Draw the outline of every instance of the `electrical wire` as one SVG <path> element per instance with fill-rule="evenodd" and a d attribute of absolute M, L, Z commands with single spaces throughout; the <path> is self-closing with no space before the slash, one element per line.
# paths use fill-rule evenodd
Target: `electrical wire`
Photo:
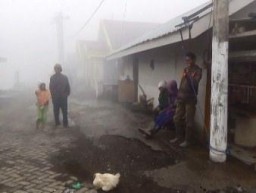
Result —
<path fill-rule="evenodd" d="M 121 27 L 121 37 L 122 37 L 120 41 L 121 45 L 123 45 L 123 41 L 125 38 L 125 28 L 124 30 L 125 26 L 125 22 L 127 10 L 127 4 L 128 0 L 125 0 L 124 9 L 122 22 Z"/>
<path fill-rule="evenodd" d="M 123 16 L 123 20 L 125 20 L 127 11 L 127 6 L 128 0 L 126 0 L 125 3 L 124 11 Z"/>
<path fill-rule="evenodd" d="M 74 36 L 78 35 L 79 33 L 87 27 L 90 21 L 91 21 L 98 11 L 102 6 L 105 0 L 101 0 L 101 1 L 91 15 L 86 21 L 83 25 Z"/>

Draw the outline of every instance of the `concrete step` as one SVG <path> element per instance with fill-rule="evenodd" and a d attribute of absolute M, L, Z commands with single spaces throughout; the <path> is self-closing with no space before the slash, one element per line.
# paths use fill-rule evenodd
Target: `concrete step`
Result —
<path fill-rule="evenodd" d="M 236 145 L 231 145 L 230 149 L 231 155 L 232 156 L 236 158 L 246 164 L 250 166 L 254 166 L 256 170 L 256 150 L 254 149 L 248 149 L 240 147 Z"/>

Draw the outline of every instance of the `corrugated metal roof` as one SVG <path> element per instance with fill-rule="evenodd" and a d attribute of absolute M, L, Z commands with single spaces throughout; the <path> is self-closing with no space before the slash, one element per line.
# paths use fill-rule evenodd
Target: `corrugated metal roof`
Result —
<path fill-rule="evenodd" d="M 197 18 L 198 19 L 204 16 L 212 11 L 212 2 L 208 2 L 190 11 L 175 18 L 171 20 L 166 23 L 159 26 L 150 31 L 151 32 L 146 33 L 140 37 L 128 44 L 122 47 L 118 50 L 111 54 L 110 56 L 114 54 L 128 49 L 140 44 L 156 39 L 166 36 L 183 28 L 185 26 L 183 25 L 179 25 L 184 23 L 183 17 L 188 17 L 195 14 Z"/>
<path fill-rule="evenodd" d="M 188 28 L 184 24 L 184 19 L 195 19 L 190 24 L 194 22 L 194 26 L 191 31 L 192 38 L 196 37 L 204 32 L 212 26 L 212 22 L 211 15 L 213 7 L 212 0 L 208 2 L 203 4 L 194 9 L 171 20 L 166 23 L 161 25 L 131 42 L 122 47 L 108 56 L 107 59 L 110 60 L 114 59 L 151 49 L 171 44 L 176 42 L 181 41 L 181 37 L 174 39 L 170 39 L 169 36 L 176 35 L 179 30 L 182 30 L 184 34 L 186 34 L 185 40 L 189 38 L 189 32 Z M 237 12 L 246 6 L 256 1 L 256 0 L 229 0 L 230 4 L 230 8 L 229 12 L 230 16 Z"/>
<path fill-rule="evenodd" d="M 114 51 L 119 49 L 119 48 L 123 46 L 144 34 L 144 33 L 153 29 L 162 24 L 158 23 L 154 23 L 138 22 L 133 22 L 113 20 L 103 20 L 102 22 L 102 26 L 105 27 L 107 35 Z"/>

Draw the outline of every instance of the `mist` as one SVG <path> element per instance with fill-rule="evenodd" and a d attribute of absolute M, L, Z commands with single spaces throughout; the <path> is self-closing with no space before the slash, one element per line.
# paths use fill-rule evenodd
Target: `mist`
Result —
<path fill-rule="evenodd" d="M 38 193 L 42 192 L 69 193 L 99 193 L 107 191 L 117 193 L 218 192 L 256 193 L 256 100 L 256 58 L 256 0 L 70 0 L 0 0 L 0 168 L 0 193 Z"/>
<path fill-rule="evenodd" d="M 158 23 L 163 23 L 182 13 L 191 9 L 207 1 L 205 0 L 199 0 L 195 1 L 185 0 L 177 0 L 173 1 L 167 0 L 122 0 L 106 0 L 92 19 L 84 29 L 80 30 L 84 23 L 91 15 L 99 3 L 99 0 L 77 0 L 73 1 L 69 0 L 0 0 L 0 22 L 1 26 L 0 39 L 0 57 L 6 58 L 8 62 L 0 63 L 1 75 L 1 89 L 7 89 L 13 87 L 17 81 L 25 85 L 33 86 L 42 81 L 47 82 L 50 76 L 53 72 L 53 65 L 59 61 L 58 56 L 56 25 L 54 19 L 58 13 L 62 12 L 64 17 L 64 33 L 65 59 L 69 56 L 75 56 L 76 48 L 76 42 L 79 40 L 93 40 L 97 39 L 99 22 L 104 19 L 112 20 L 131 21 Z M 66 64 L 72 68 L 72 60 L 69 60 L 70 64 Z"/>

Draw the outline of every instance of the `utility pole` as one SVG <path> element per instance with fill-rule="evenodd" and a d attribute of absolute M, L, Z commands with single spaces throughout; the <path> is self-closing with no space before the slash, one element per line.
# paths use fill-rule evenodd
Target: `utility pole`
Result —
<path fill-rule="evenodd" d="M 64 64 L 65 57 L 64 50 L 65 52 L 64 47 L 64 19 L 68 19 L 64 17 L 62 12 L 60 12 L 55 18 L 56 27 L 57 33 L 57 37 L 58 53 L 58 59 L 60 64 Z"/>
<path fill-rule="evenodd" d="M 213 28 L 212 51 L 212 72 L 211 89 L 212 87 L 211 96 L 211 113 L 210 136 L 210 159 L 215 162 L 219 162 L 221 163 L 226 161 L 227 141 L 228 107 L 228 64 L 229 32 L 229 0 L 214 0 L 213 7 L 214 5 L 213 14 Z"/>

